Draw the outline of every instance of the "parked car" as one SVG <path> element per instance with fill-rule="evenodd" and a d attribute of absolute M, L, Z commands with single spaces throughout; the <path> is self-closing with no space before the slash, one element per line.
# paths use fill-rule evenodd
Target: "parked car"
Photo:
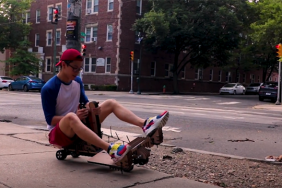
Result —
<path fill-rule="evenodd" d="M 0 90 L 2 90 L 4 88 L 8 88 L 9 84 L 14 81 L 12 78 L 5 76 L 0 76 Z"/>
<path fill-rule="evenodd" d="M 45 81 L 39 78 L 32 76 L 22 76 L 18 78 L 14 81 L 15 82 L 10 83 L 8 89 L 10 90 L 8 91 L 19 90 L 24 90 L 26 92 L 30 90 L 37 90 L 41 91 L 41 88 L 44 86 L 45 82 Z"/>
<path fill-rule="evenodd" d="M 263 101 L 265 99 L 271 99 L 272 102 L 275 102 L 277 98 L 278 86 L 278 82 L 267 82 L 263 83 L 260 87 L 259 94 L 259 101 Z"/>
<path fill-rule="evenodd" d="M 219 94 L 225 94 L 223 93 L 230 94 L 235 94 L 233 95 L 240 94 L 245 94 L 246 89 L 245 88 L 242 84 L 238 83 L 229 83 L 225 85 L 221 88 L 220 87 Z"/>
<path fill-rule="evenodd" d="M 260 86 L 264 83 L 253 83 L 249 84 L 246 88 L 246 94 L 258 94 L 259 92 Z"/>

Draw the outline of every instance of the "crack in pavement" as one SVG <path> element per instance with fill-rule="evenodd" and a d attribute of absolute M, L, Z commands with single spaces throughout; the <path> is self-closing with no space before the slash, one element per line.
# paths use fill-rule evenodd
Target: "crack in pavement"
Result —
<path fill-rule="evenodd" d="M 164 177 L 150 181 L 141 183 L 139 182 L 137 182 L 132 185 L 126 186 L 121 188 L 125 188 L 134 187 L 138 185 L 141 185 L 151 183 L 158 181 L 164 180 L 167 179 L 174 178 L 174 176 L 168 176 Z"/>
<path fill-rule="evenodd" d="M 2 185 L 8 188 L 13 188 L 9 186 L 1 182 L 0 181 L 0 185 Z"/>
<path fill-rule="evenodd" d="M 32 140 L 21 138 L 14 136 L 18 134 L 10 134 L 12 135 L 8 135 L 6 136 L 10 136 L 10 137 L 22 140 L 31 142 L 45 146 L 51 146 L 51 144 L 47 144 L 39 142 Z M 33 134 L 37 134 L 39 133 L 35 133 Z"/>

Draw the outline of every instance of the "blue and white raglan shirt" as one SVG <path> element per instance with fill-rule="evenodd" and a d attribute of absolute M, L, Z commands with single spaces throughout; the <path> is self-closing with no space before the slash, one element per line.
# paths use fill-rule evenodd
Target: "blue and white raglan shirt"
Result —
<path fill-rule="evenodd" d="M 54 116 L 65 116 L 67 113 L 71 112 L 76 113 L 77 110 L 80 102 L 85 104 L 88 102 L 88 98 L 85 94 L 84 88 L 81 80 L 80 77 L 77 77 L 69 83 L 65 83 L 60 80 L 57 76 L 57 75 L 48 80 L 47 82 L 43 87 L 41 90 L 41 97 L 42 105 L 45 117 L 47 124 L 47 128 L 48 130 L 52 130 L 55 126 L 50 124 Z"/>

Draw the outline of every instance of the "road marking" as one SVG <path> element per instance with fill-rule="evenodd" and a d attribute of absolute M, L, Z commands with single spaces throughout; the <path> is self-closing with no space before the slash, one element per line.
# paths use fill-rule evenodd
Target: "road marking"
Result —
<path fill-rule="evenodd" d="M 208 100 L 210 98 L 200 98 L 190 97 L 192 98 L 187 98 L 183 100 L 191 101 L 194 100 L 192 101 L 199 100 Z"/>
<path fill-rule="evenodd" d="M 162 128 L 163 131 L 167 131 L 167 132 L 171 131 L 172 132 L 179 132 L 177 133 L 181 132 L 179 128 L 172 127 L 168 126 L 166 126 Z"/>
<path fill-rule="evenodd" d="M 233 104 L 237 104 L 241 102 L 225 102 L 221 103 L 216 103 L 222 105 L 227 104 L 225 105 Z"/>

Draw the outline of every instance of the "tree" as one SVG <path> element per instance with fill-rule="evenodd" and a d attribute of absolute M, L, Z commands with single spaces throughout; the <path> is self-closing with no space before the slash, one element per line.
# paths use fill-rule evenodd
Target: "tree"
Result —
<path fill-rule="evenodd" d="M 12 57 L 7 60 L 6 63 L 10 64 L 12 67 L 10 74 L 13 75 L 36 75 L 39 71 L 39 65 L 40 59 L 36 57 L 36 56 L 34 53 L 30 52 L 28 52 L 29 45 L 30 45 L 28 41 L 25 40 L 25 41 L 20 42 L 19 46 L 12 55 Z"/>
<path fill-rule="evenodd" d="M 1 1 L 0 2 L 1 6 L 0 7 L 0 51 L 3 52 L 7 49 L 12 49 L 12 50 L 16 49 L 20 42 L 24 40 L 24 37 L 28 35 L 31 28 L 29 24 L 23 23 L 23 20 L 22 16 L 24 12 L 25 14 L 27 9 L 28 10 L 31 4 L 32 0 L 3 0 Z"/>
<path fill-rule="evenodd" d="M 133 26 L 133 30 L 142 32 L 145 36 L 143 43 L 146 49 L 154 51 L 162 50 L 168 53 L 174 54 L 173 73 L 174 93 L 179 93 L 178 86 L 178 75 L 183 68 L 189 63 L 193 66 L 198 67 L 219 66 L 224 65 L 230 56 L 230 51 L 238 46 L 239 34 L 247 17 L 245 13 L 249 8 L 245 0 L 218 0 L 214 1 L 204 0 L 148 0 L 151 3 L 149 12 L 145 13 L 143 18 L 137 20 Z M 188 53 L 183 54 L 184 50 Z"/>
<path fill-rule="evenodd" d="M 253 53 L 255 57 L 255 64 L 263 70 L 263 81 L 267 81 L 271 75 L 273 71 L 277 70 L 278 60 L 275 46 L 281 42 L 282 36 L 282 24 L 281 26 L 282 18 L 282 2 L 279 0 L 261 0 L 254 3 L 250 3 L 255 12 L 257 20 L 251 24 L 252 33 L 251 35 L 253 42 Z"/>

